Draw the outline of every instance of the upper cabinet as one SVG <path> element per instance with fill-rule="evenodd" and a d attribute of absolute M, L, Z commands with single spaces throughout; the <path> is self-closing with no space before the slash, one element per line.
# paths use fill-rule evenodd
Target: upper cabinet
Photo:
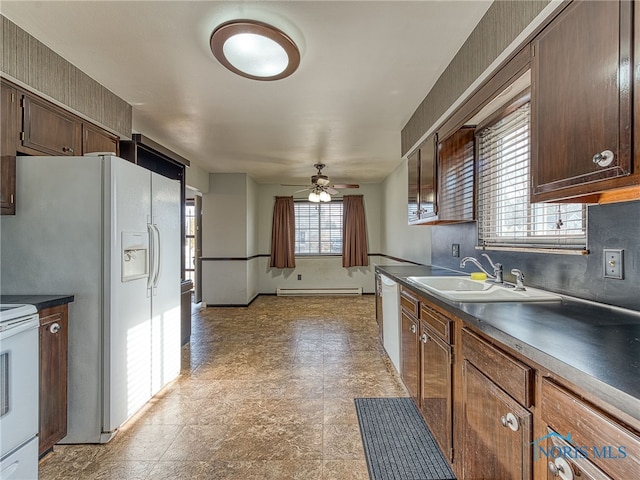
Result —
<path fill-rule="evenodd" d="M 409 224 L 421 224 L 452 223 L 474 220 L 474 178 L 475 158 L 474 127 L 462 127 L 440 143 L 436 134 L 431 135 L 408 159 L 408 212 Z"/>
<path fill-rule="evenodd" d="M 474 219 L 474 186 L 475 152 L 475 127 L 462 127 L 438 145 L 438 167 L 437 172 L 438 194 L 438 222 L 453 222 L 470 221 Z"/>
<path fill-rule="evenodd" d="M 574 1 L 553 20 L 532 42 L 532 201 L 548 201 L 573 198 L 640 183 L 639 167 L 632 157 L 632 116 L 631 89 L 633 76 L 630 65 L 632 42 L 633 2 L 591 1 Z"/>
<path fill-rule="evenodd" d="M 1 88 L 0 108 L 1 112 L 0 158 L 0 214 L 15 214 L 15 173 L 16 167 L 15 148 L 18 132 L 17 126 L 18 122 L 18 102 L 16 89 L 2 83 Z"/>
<path fill-rule="evenodd" d="M 28 154 L 41 154 L 61 156 L 82 155 L 82 123 L 73 115 L 44 101 L 28 96 L 23 94 L 22 98 L 23 120 L 22 141 L 20 150 Z"/>
<path fill-rule="evenodd" d="M 436 164 L 437 160 L 436 139 L 436 135 L 432 134 L 412 155 L 408 156 L 408 224 L 415 224 L 425 223 L 437 220 L 436 189 Z"/>
<path fill-rule="evenodd" d="M 83 154 L 98 152 L 119 154 L 119 145 L 118 138 L 99 128 L 85 123 L 82 127 L 83 137 Z"/>
<path fill-rule="evenodd" d="M 0 140 L 1 151 L 0 176 L 0 214 L 16 214 L 16 203 L 15 192 L 17 155 L 70 156 L 78 156 L 92 152 L 112 152 L 119 155 L 119 138 L 107 131 L 82 119 L 74 114 L 7 81 L 2 78 L 0 107 L 2 124 Z"/>

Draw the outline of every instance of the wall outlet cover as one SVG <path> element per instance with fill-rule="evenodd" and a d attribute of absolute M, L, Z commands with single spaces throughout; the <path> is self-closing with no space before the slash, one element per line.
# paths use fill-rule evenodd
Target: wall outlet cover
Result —
<path fill-rule="evenodd" d="M 623 279 L 623 249 L 603 249 L 603 260 L 604 278 Z"/>

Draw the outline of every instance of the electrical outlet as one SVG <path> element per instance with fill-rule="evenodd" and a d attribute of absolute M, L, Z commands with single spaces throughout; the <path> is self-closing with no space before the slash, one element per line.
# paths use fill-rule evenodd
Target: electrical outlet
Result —
<path fill-rule="evenodd" d="M 623 279 L 623 249 L 603 249 L 603 259 L 604 277 L 607 278 L 619 279 Z"/>
<path fill-rule="evenodd" d="M 297 280 L 302 280 L 302 275 L 300 274 L 297 275 Z"/>
<path fill-rule="evenodd" d="M 458 244 L 452 244 L 452 257 L 459 257 L 460 255 L 460 245 Z"/>

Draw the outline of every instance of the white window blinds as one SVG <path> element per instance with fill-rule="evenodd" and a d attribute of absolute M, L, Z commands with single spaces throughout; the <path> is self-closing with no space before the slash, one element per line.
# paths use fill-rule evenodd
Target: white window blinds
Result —
<path fill-rule="evenodd" d="M 530 204 L 530 105 L 528 102 L 477 132 L 478 166 L 477 209 L 479 246 L 521 246 L 559 248 L 584 248 L 586 244 L 586 207 L 582 204 Z"/>
<path fill-rule="evenodd" d="M 295 255 L 338 255 L 342 254 L 343 203 L 339 201 L 333 201 L 329 203 L 295 202 L 294 206 L 295 216 Z"/>

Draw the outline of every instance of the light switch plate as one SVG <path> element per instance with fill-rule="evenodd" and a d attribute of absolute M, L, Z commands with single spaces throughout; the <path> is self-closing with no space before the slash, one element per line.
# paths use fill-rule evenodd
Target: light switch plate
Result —
<path fill-rule="evenodd" d="M 623 279 L 623 249 L 603 249 L 603 259 L 604 277 L 607 278 L 619 279 Z"/>
<path fill-rule="evenodd" d="M 452 244 L 452 257 L 459 257 L 460 255 L 460 245 L 458 244 Z"/>

